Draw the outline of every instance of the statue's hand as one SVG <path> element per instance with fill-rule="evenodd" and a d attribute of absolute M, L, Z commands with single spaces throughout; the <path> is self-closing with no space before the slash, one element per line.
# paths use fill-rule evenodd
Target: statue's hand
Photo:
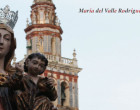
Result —
<path fill-rule="evenodd" d="M 48 79 L 46 83 L 47 86 L 51 89 L 53 89 L 55 84 L 55 82 L 53 78 L 49 77 L 48 78 Z"/>
<path fill-rule="evenodd" d="M 18 63 L 15 64 L 16 73 L 12 76 L 12 80 L 21 80 L 23 76 L 23 67 Z"/>
<path fill-rule="evenodd" d="M 23 67 L 18 63 L 16 63 L 15 66 L 17 72 L 23 73 Z"/>
<path fill-rule="evenodd" d="M 38 84 L 38 85 L 41 90 L 45 89 L 44 90 L 48 89 L 46 90 L 50 89 L 50 90 L 54 89 L 54 80 L 52 78 L 48 78 L 47 77 L 40 79 L 40 80 Z"/>

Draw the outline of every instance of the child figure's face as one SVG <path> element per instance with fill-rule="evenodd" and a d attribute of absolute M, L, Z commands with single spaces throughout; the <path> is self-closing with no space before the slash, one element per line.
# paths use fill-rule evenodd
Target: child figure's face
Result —
<path fill-rule="evenodd" d="M 45 70 L 46 69 L 45 62 L 40 59 L 39 60 L 36 56 L 35 58 L 30 59 L 32 60 L 28 59 L 27 62 L 28 74 L 33 75 L 31 76 L 36 76 L 42 74 Z"/>

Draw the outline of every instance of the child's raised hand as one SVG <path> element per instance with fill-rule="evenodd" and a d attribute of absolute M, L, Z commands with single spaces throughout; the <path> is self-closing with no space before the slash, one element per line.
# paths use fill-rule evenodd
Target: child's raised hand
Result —
<path fill-rule="evenodd" d="M 17 72 L 19 72 L 23 73 L 23 67 L 18 63 L 16 63 L 15 66 Z"/>
<path fill-rule="evenodd" d="M 20 80 L 23 76 L 23 67 L 18 63 L 16 63 L 15 66 L 16 72 L 14 76 L 12 76 L 16 79 Z"/>

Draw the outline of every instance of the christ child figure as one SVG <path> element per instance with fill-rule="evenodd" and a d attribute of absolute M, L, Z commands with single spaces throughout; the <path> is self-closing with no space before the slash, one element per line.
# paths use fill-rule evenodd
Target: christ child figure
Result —
<path fill-rule="evenodd" d="M 52 102 L 50 101 L 55 101 L 57 97 L 57 93 L 54 86 L 54 81 L 52 78 L 48 77 L 42 77 L 40 76 L 45 70 L 48 64 L 48 60 L 45 57 L 45 56 L 39 53 L 34 53 L 30 55 L 29 55 L 25 61 L 24 66 L 24 72 L 26 72 L 23 76 L 21 80 L 19 81 L 18 81 L 15 93 L 16 103 L 17 101 L 17 106 L 18 110 L 57 110 L 57 108 L 53 106 Z M 16 77 L 17 80 L 20 75 L 20 78 L 23 70 L 19 64 L 16 64 L 16 68 L 17 72 L 15 76 Z"/>

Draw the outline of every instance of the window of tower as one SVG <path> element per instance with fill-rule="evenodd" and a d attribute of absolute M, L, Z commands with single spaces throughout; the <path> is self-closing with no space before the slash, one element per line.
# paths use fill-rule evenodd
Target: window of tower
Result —
<path fill-rule="evenodd" d="M 61 85 L 61 106 L 64 106 L 64 102 L 66 101 L 66 92 L 65 94 L 66 90 L 66 84 L 67 86 L 66 82 L 62 82 Z"/>
<path fill-rule="evenodd" d="M 40 11 L 40 24 L 44 24 L 45 22 L 45 20 L 44 11 L 42 11 L 44 10 Z"/>
<path fill-rule="evenodd" d="M 51 46 L 52 54 L 55 55 L 55 40 L 54 36 L 51 40 Z"/>

